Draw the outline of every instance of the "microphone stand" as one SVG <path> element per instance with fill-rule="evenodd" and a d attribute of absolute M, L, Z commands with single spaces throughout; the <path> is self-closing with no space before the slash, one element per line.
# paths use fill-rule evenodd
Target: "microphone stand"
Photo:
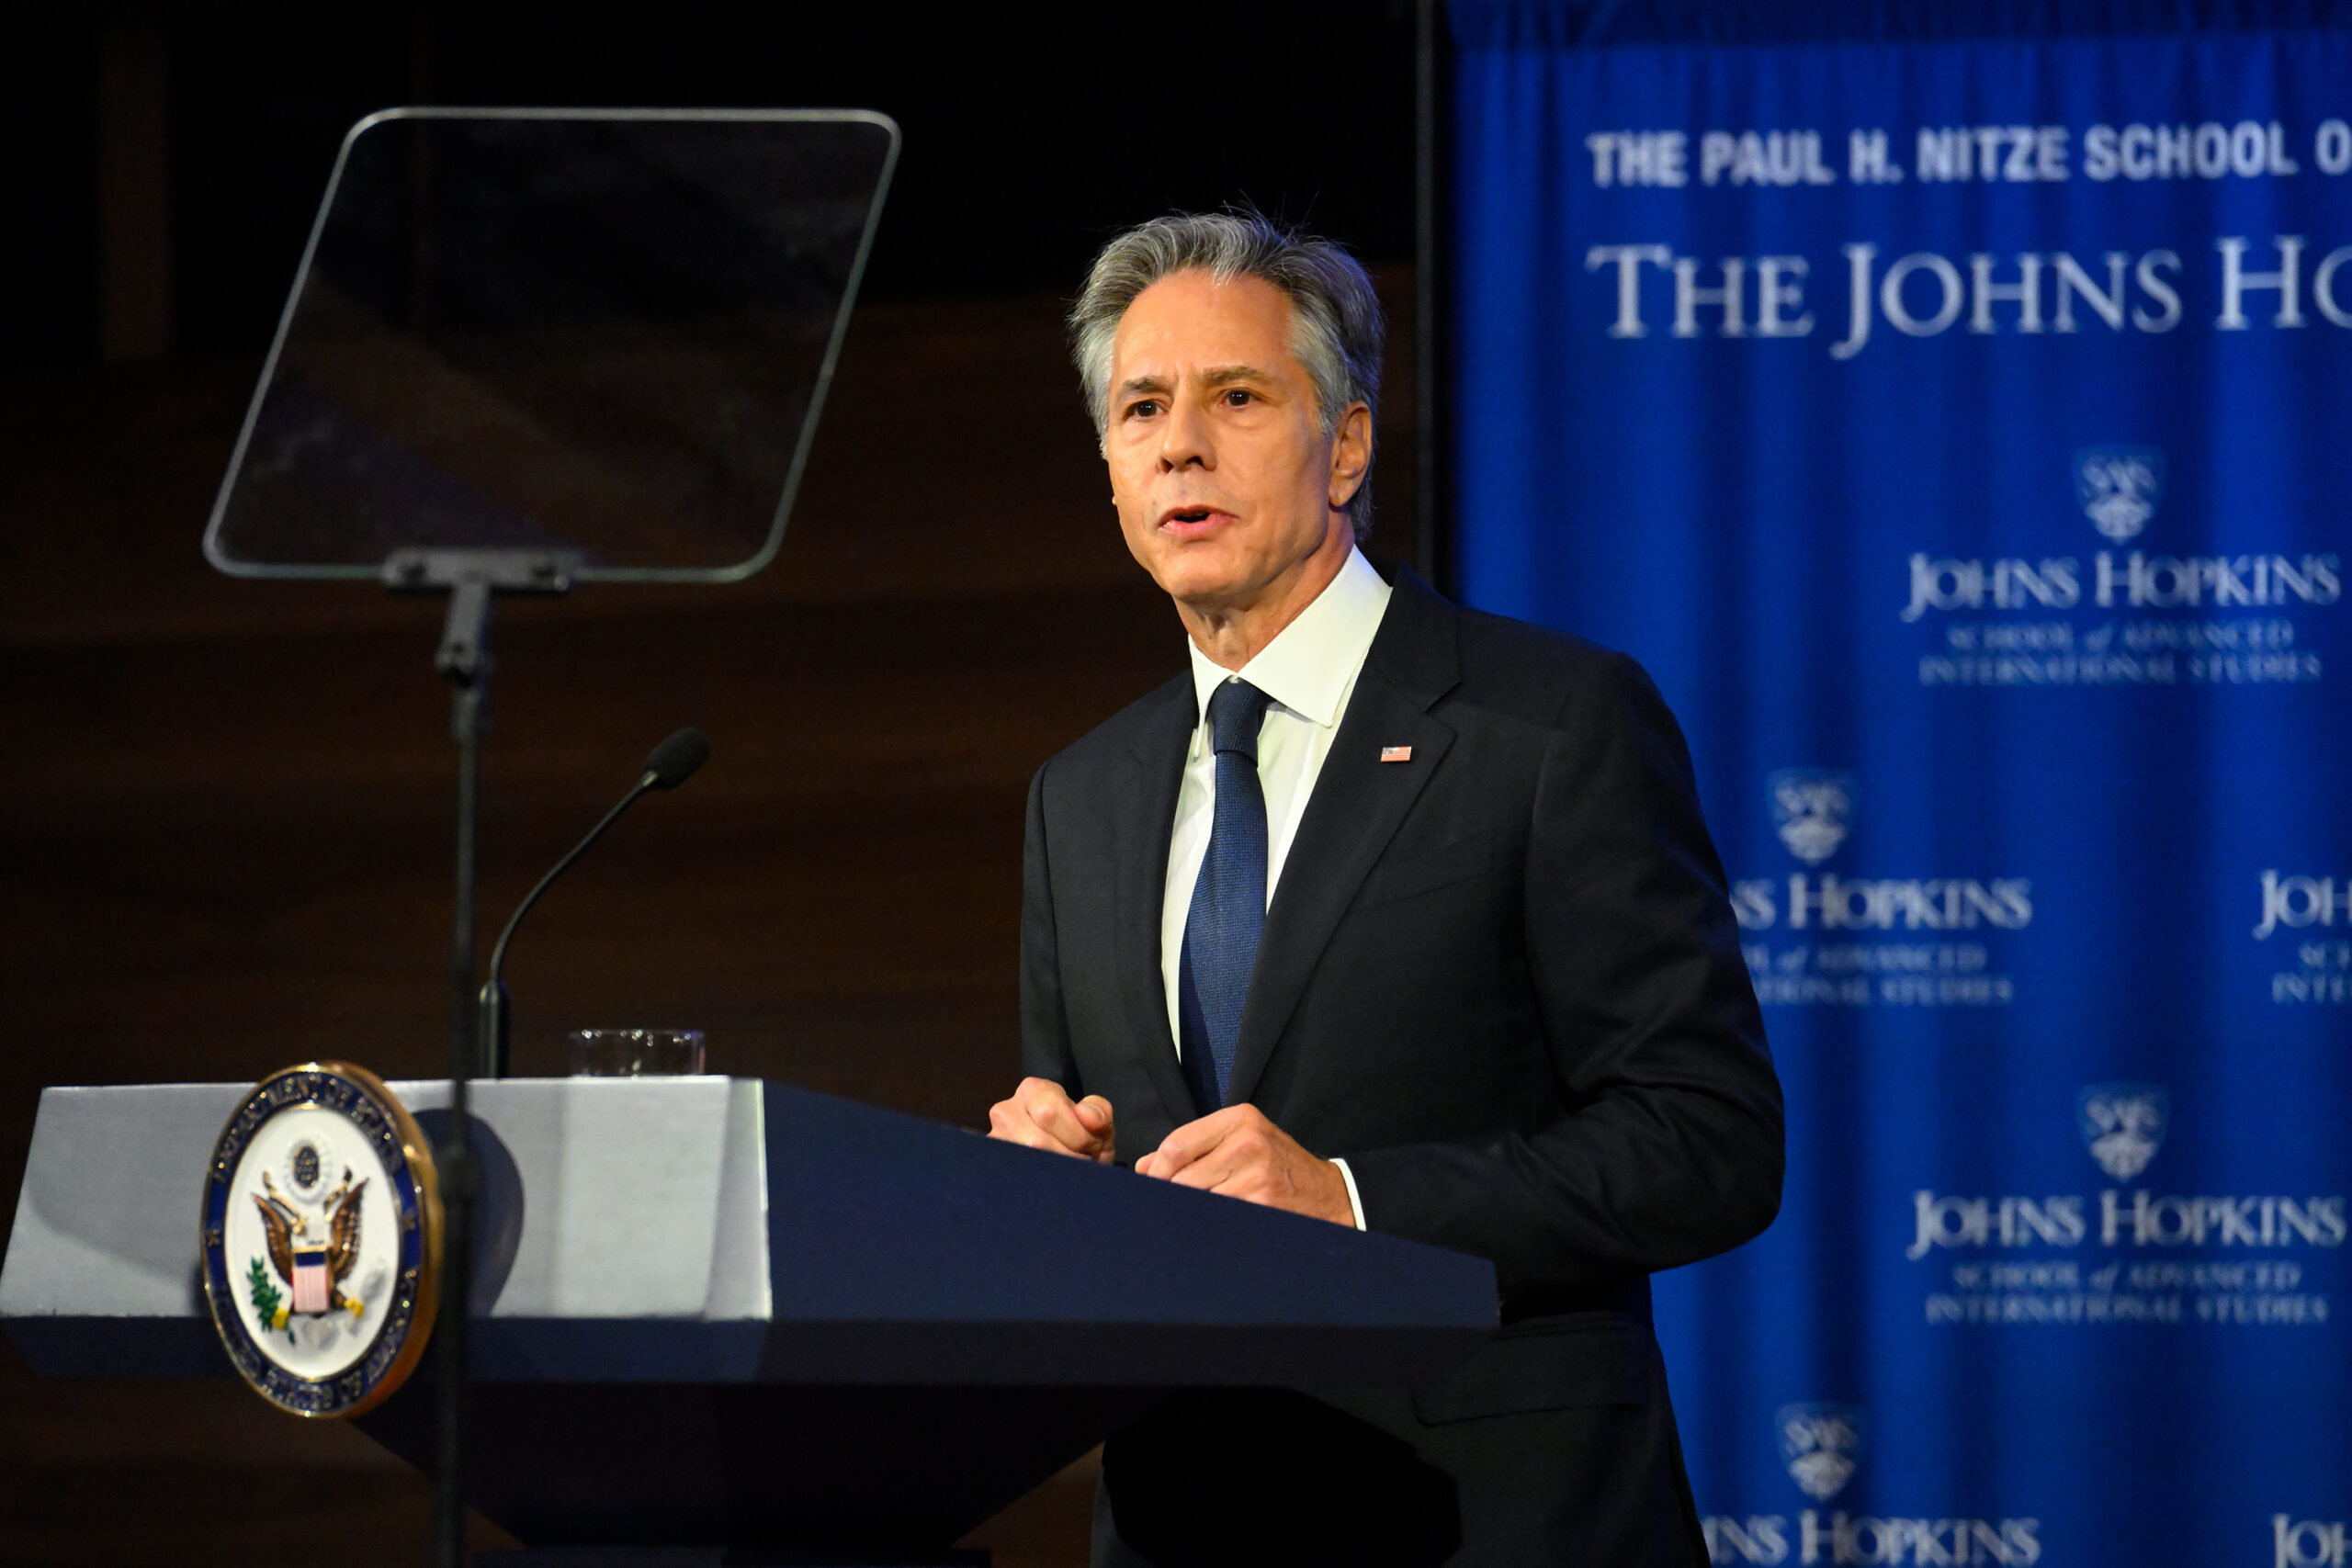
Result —
<path fill-rule="evenodd" d="M 382 580 L 395 592 L 447 592 L 449 600 L 435 670 L 452 684 L 451 736 L 458 750 L 456 860 L 449 1056 L 451 1096 L 445 1134 L 434 1154 L 443 1209 L 441 1296 L 436 1317 L 436 1398 L 435 1486 L 429 1558 L 435 1568 L 463 1568 L 467 1561 L 465 1508 L 462 1496 L 465 1386 L 469 1360 L 473 1221 L 479 1181 L 471 1149 L 469 1086 L 475 1064 L 471 1029 L 481 751 L 492 661 L 488 646 L 492 605 L 496 592 L 551 594 L 568 591 L 575 558 L 569 552 L 470 549 L 402 549 L 386 559 Z M 498 1077 L 503 1062 L 489 1065 L 486 1076 Z"/>
<path fill-rule="evenodd" d="M 488 976 L 479 992 L 479 1030 L 484 1077 L 503 1077 L 508 1061 L 509 1028 L 509 995 L 503 980 L 503 964 L 507 949 L 518 925 L 553 882 L 599 840 L 603 833 L 648 790 L 666 786 L 660 774 L 649 767 L 625 795 L 605 814 L 581 841 L 548 871 L 521 901 L 495 943 L 488 967 Z"/>

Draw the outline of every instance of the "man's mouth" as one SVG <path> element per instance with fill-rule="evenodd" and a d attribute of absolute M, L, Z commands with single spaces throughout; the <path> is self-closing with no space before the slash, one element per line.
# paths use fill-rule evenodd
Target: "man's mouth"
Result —
<path fill-rule="evenodd" d="M 1173 508 L 1163 514 L 1160 525 L 1164 531 L 1182 536 L 1195 536 L 1205 534 L 1232 520 L 1233 515 L 1210 506 L 1202 505 Z"/>

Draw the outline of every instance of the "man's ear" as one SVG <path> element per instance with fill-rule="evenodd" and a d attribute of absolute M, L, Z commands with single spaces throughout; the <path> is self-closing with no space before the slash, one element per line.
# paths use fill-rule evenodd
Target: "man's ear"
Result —
<path fill-rule="evenodd" d="M 1373 446 L 1373 421 L 1368 406 L 1360 402 L 1351 405 L 1336 424 L 1332 444 L 1329 504 L 1335 510 L 1345 506 L 1362 488 L 1371 462 Z"/>

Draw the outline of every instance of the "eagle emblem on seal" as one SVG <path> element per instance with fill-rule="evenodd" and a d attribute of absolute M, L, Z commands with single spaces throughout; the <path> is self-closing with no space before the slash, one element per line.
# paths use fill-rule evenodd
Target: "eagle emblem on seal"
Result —
<path fill-rule="evenodd" d="M 368 1183 L 345 1168 L 341 1181 L 318 1208 L 309 1213 L 282 1193 L 268 1172 L 262 1173 L 263 1192 L 252 1195 L 264 1224 L 267 1269 L 259 1256 L 249 1260 L 248 1281 L 256 1313 L 276 1331 L 291 1333 L 289 1323 L 294 1315 L 321 1315 L 342 1310 L 356 1318 L 366 1311 L 364 1302 L 345 1294 L 340 1287 L 361 1257 L 362 1196 Z"/>

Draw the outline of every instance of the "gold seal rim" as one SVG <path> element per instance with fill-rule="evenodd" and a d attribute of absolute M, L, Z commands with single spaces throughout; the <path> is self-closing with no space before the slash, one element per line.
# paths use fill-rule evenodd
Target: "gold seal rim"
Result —
<path fill-rule="evenodd" d="M 231 1363 L 243 1382 L 274 1408 L 306 1420 L 346 1420 L 377 1407 L 402 1385 L 423 1358 L 437 1319 L 445 1229 L 437 1168 L 431 1143 L 411 1111 L 380 1077 L 357 1064 L 329 1058 L 300 1062 L 266 1074 L 243 1094 L 214 1143 L 215 1156 L 252 1099 L 277 1081 L 297 1074 L 333 1075 L 352 1082 L 384 1111 L 416 1184 L 423 1235 L 415 1299 L 401 1349 L 366 1394 L 347 1405 L 323 1410 L 294 1408 L 280 1402 L 249 1374 L 236 1354 L 212 1293 L 211 1269 L 204 1269 L 204 1281 L 208 1314 Z M 199 1201 L 198 1244 L 209 1252 L 209 1198 Z"/>

